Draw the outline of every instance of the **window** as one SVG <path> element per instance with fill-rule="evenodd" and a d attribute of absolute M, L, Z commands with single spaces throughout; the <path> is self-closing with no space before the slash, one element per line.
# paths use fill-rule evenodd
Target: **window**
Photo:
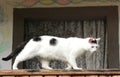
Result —
<path fill-rule="evenodd" d="M 60 24 L 60 23 L 64 23 L 66 22 L 67 24 L 73 22 L 74 25 L 74 22 L 81 23 L 79 24 L 85 25 L 98 24 L 98 22 L 102 24 L 104 28 L 103 32 L 104 36 L 104 44 L 103 44 L 105 48 L 104 49 L 105 52 L 102 54 L 106 54 L 105 55 L 103 59 L 105 63 L 104 63 L 102 68 L 118 68 L 119 66 L 119 54 L 118 37 L 118 7 L 116 6 L 102 6 L 100 7 L 73 7 L 55 8 L 26 8 L 22 9 L 16 8 L 14 10 L 14 18 L 13 35 L 13 51 L 16 46 L 17 45 L 22 42 L 26 39 L 26 24 L 29 28 L 29 25 L 28 25 L 31 21 L 33 22 L 32 24 L 37 21 L 38 21 L 37 24 L 41 23 L 40 22 L 44 24 L 44 22 L 49 23 L 54 23 L 56 22 Z M 84 31 L 82 31 L 84 34 L 84 35 L 81 35 L 81 37 L 86 37 Z M 79 26 L 82 30 L 84 29 L 84 26 Z M 95 26 L 95 29 L 92 30 L 100 29 L 100 28 Z M 76 33 L 73 32 L 73 36 L 75 36 Z M 64 37 L 68 35 L 70 34 L 66 34 Z M 87 34 L 86 36 L 91 36 Z M 32 27 L 34 27 L 33 25 Z M 86 27 L 85 29 L 87 29 Z M 68 31 L 70 31 L 69 29 Z M 29 36 L 28 34 L 27 36 Z M 22 67 L 22 64 L 21 65 Z M 108 65 L 105 65 L 106 64 Z"/>

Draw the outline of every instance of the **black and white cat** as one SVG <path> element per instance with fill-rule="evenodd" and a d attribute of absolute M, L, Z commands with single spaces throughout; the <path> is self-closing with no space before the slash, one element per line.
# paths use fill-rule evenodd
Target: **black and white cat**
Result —
<path fill-rule="evenodd" d="M 66 62 L 68 66 L 66 69 L 70 69 L 72 68 L 78 70 L 83 68 L 79 68 L 76 63 L 76 59 L 79 55 L 80 56 L 87 51 L 90 52 L 90 55 L 99 48 L 99 44 L 98 43 L 100 39 L 101 38 L 95 38 L 97 39 L 93 38 L 89 37 L 90 38 L 81 38 L 75 37 L 63 38 L 52 36 L 38 36 L 33 38 L 27 42 L 23 43 L 17 47 L 15 51 L 10 54 L 10 55 L 5 58 L 2 58 L 2 60 L 6 61 L 12 58 L 17 55 L 17 57 L 16 57 L 13 65 L 13 69 L 18 69 L 17 67 L 20 62 L 30 59 L 34 57 L 39 57 L 42 65 L 42 68 L 47 69 L 51 69 L 53 68 L 49 67 L 49 62 L 53 59 L 60 60 Z"/>

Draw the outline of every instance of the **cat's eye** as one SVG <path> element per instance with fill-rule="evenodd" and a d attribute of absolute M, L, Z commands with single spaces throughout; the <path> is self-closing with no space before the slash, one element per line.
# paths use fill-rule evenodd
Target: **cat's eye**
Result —
<path fill-rule="evenodd" d="M 96 48 L 99 48 L 99 46 L 96 46 Z"/>
<path fill-rule="evenodd" d="M 98 46 L 91 46 L 91 48 L 98 48 Z"/>

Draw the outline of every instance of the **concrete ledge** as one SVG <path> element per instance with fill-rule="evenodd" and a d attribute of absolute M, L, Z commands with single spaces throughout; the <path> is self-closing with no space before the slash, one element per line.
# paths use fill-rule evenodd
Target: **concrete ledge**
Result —
<path fill-rule="evenodd" d="M 40 70 L 30 70 L 26 69 L 28 70 L 0 70 L 0 77 L 8 76 L 9 77 L 9 76 L 12 77 L 10 76 L 14 77 L 18 76 L 23 77 L 32 77 L 36 76 L 39 77 L 37 76 L 43 77 L 48 76 L 52 77 L 50 76 L 59 77 L 59 76 L 66 77 L 66 76 L 69 77 L 80 76 L 84 77 L 88 76 L 89 77 L 89 76 L 96 77 L 104 77 L 102 76 L 106 77 L 107 76 L 114 77 L 118 76 L 116 77 L 120 77 L 120 70 L 42 70 L 44 69 Z"/>

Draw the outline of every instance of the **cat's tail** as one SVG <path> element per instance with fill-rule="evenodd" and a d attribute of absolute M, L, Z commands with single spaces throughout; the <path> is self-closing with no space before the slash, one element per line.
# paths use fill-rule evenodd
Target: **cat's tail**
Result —
<path fill-rule="evenodd" d="M 24 42 L 17 46 L 17 48 L 10 54 L 6 57 L 4 58 L 2 58 L 2 60 L 7 61 L 18 55 L 25 46 L 27 44 L 27 40 L 26 42 Z"/>

